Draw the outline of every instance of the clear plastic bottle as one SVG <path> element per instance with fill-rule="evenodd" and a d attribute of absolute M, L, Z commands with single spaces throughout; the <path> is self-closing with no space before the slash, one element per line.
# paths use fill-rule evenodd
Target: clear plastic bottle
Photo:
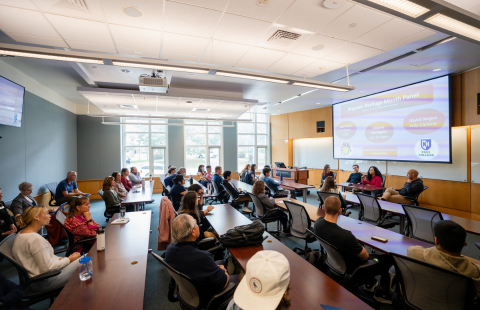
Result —
<path fill-rule="evenodd" d="M 87 256 L 84 256 L 80 258 L 79 263 L 80 261 L 79 272 L 79 277 L 81 281 L 85 281 L 91 279 L 93 275 L 93 267 L 91 257 Z"/>
<path fill-rule="evenodd" d="M 287 196 L 287 200 L 290 201 L 291 201 L 291 192 L 289 191 Z"/>

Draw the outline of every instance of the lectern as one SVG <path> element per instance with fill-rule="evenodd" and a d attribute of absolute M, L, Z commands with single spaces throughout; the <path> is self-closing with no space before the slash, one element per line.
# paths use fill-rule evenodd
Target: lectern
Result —
<path fill-rule="evenodd" d="M 282 174 L 284 180 L 289 181 L 291 181 L 302 184 L 307 184 L 307 182 L 309 175 L 309 170 L 299 169 L 277 168 L 272 168 L 272 173 L 274 178 L 280 178 Z"/>

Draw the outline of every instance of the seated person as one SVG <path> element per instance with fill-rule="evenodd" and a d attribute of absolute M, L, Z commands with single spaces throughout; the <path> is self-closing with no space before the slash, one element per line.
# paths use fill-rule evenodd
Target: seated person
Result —
<path fill-rule="evenodd" d="M 211 254 L 205 251 L 199 250 L 197 240 L 200 235 L 199 228 L 194 218 L 186 214 L 182 214 L 174 219 L 172 225 L 172 236 L 175 242 L 169 245 L 165 254 L 165 262 L 177 271 L 182 273 L 189 277 L 197 289 L 201 304 L 205 307 L 212 296 L 220 292 L 227 286 L 229 282 L 237 283 L 238 279 L 238 275 L 234 275 L 230 276 L 223 265 L 223 262 L 215 262 Z"/>
<path fill-rule="evenodd" d="M 257 196 L 266 208 L 266 212 L 273 209 L 277 209 L 277 211 L 270 213 L 273 216 L 280 216 L 280 221 L 283 227 L 283 233 L 290 234 L 290 228 L 288 222 L 288 217 L 286 213 L 279 209 L 275 202 L 275 198 L 268 198 L 265 194 L 265 181 L 257 181 L 253 186 L 252 193 Z"/>
<path fill-rule="evenodd" d="M 128 176 L 133 185 L 141 184 L 141 175 L 139 171 L 138 171 L 136 167 L 131 167 L 130 169 L 130 173 Z"/>
<path fill-rule="evenodd" d="M 322 187 L 324 182 L 326 178 L 326 177 L 330 176 L 334 177 L 334 175 L 332 171 L 330 169 L 330 165 L 326 164 L 324 167 L 322 174 L 321 181 L 321 185 Z"/>
<path fill-rule="evenodd" d="M 12 201 L 11 206 L 11 211 L 13 212 L 14 216 L 18 214 L 20 214 L 21 215 L 26 208 L 37 205 L 37 203 L 31 195 L 33 191 L 33 186 L 31 183 L 27 182 L 22 182 L 19 186 L 20 194 Z"/>
<path fill-rule="evenodd" d="M 251 170 L 247 173 L 246 174 L 244 180 L 245 183 L 253 185 L 256 180 L 256 174 L 255 170 L 256 168 L 256 164 L 252 164 L 251 166 Z"/>
<path fill-rule="evenodd" d="M 246 164 L 246 166 L 244 168 L 240 173 L 240 180 L 244 180 L 246 175 L 250 170 L 251 166 L 250 164 Z"/>
<path fill-rule="evenodd" d="M 17 227 L 15 226 L 13 217 L 9 214 L 2 199 L 3 197 L 2 191 L 0 188 L 0 218 L 1 222 L 0 227 L 0 240 L 2 240 L 9 235 L 13 233 L 17 232 Z"/>
<path fill-rule="evenodd" d="M 202 186 L 198 184 L 193 184 L 187 188 L 187 191 L 193 191 L 197 193 L 198 199 L 198 204 L 197 206 L 199 210 L 202 210 L 204 205 L 204 200 L 203 198 L 204 194 L 204 190 Z"/>
<path fill-rule="evenodd" d="M 404 185 L 402 189 L 396 190 L 389 188 L 386 189 L 381 199 L 384 200 L 396 203 L 411 204 L 413 201 L 403 196 L 412 197 L 416 196 L 422 192 L 424 188 L 423 180 L 418 177 L 418 171 L 413 169 L 412 169 L 407 172 L 408 181 Z"/>
<path fill-rule="evenodd" d="M 334 193 L 339 194 L 339 198 L 341 202 L 342 208 L 344 210 L 346 210 L 347 206 L 346 202 L 340 192 L 337 188 L 335 184 L 334 178 L 331 176 L 330 176 L 326 178 L 324 183 L 322 187 L 320 188 L 320 192 Z"/>
<path fill-rule="evenodd" d="M 267 165 L 265 165 L 264 168 L 263 168 L 261 173 L 259 177 L 258 176 L 258 180 L 262 180 L 263 182 L 263 178 L 266 176 L 263 174 L 263 169 L 267 168 L 267 169 L 271 170 L 269 166 Z"/>
<path fill-rule="evenodd" d="M 362 178 L 363 174 L 359 172 L 359 166 L 356 164 L 352 166 L 352 167 L 354 171 L 353 174 L 352 172 L 346 182 L 354 184 L 361 184 L 362 182 Z"/>
<path fill-rule="evenodd" d="M 207 237 L 213 237 L 213 233 L 207 232 L 211 225 L 205 217 L 209 211 L 213 210 L 214 208 L 213 206 L 209 206 L 206 210 L 202 211 L 198 211 L 198 204 L 197 193 L 193 191 L 188 191 L 183 197 L 181 201 L 180 207 L 177 214 L 187 214 L 193 217 L 198 225 L 202 224 L 202 227 L 200 229 L 200 235 L 197 241 L 198 241 Z"/>
<path fill-rule="evenodd" d="M 266 184 L 270 185 L 274 190 L 275 194 L 274 193 L 274 198 L 278 198 L 287 197 L 289 191 L 291 194 L 291 198 L 295 199 L 296 197 L 295 190 L 279 189 L 279 187 L 280 183 L 274 180 L 274 179 L 270 177 L 271 172 L 271 168 L 263 168 L 263 173 L 265 176 L 263 180 Z"/>
<path fill-rule="evenodd" d="M 290 267 L 289 262 L 284 255 L 276 251 L 267 250 L 263 250 L 256 253 L 247 261 L 247 270 L 245 275 L 239 284 L 226 310 L 256 310 L 260 309 L 265 310 L 287 310 L 290 306 L 290 299 L 288 295 L 290 278 Z M 261 293 L 253 290 L 251 283 L 255 283 L 255 280 L 262 284 L 267 283 Z"/>
<path fill-rule="evenodd" d="M 22 300 L 24 292 L 22 286 L 18 285 L 13 282 L 9 280 L 4 276 L 0 274 L 0 305 L 1 309 L 6 310 L 32 310 L 27 306 L 13 306 Z"/>
<path fill-rule="evenodd" d="M 362 175 L 362 184 L 364 185 L 368 185 L 382 187 L 383 180 L 381 172 L 379 171 L 377 167 L 373 166 L 371 166 L 368 171 L 367 175 Z M 375 193 L 376 197 L 378 195 L 382 195 L 383 191 L 384 190 L 376 190 Z M 366 194 L 371 194 L 371 191 L 364 191 L 366 190 L 362 191 Z"/>
<path fill-rule="evenodd" d="M 32 284 L 27 288 L 33 292 L 38 293 L 52 289 L 63 287 L 76 271 L 78 276 L 77 269 L 79 265 L 78 259 L 80 255 L 77 251 L 68 257 L 61 257 L 54 255 L 54 251 L 49 242 L 38 233 L 42 226 L 48 225 L 50 221 L 50 216 L 46 208 L 42 206 L 33 206 L 25 210 L 20 218 L 21 224 L 27 227 L 18 233 L 13 244 L 12 251 L 15 261 L 26 269 L 31 278 L 49 271 L 58 270 L 62 271 L 59 275 Z"/>
<path fill-rule="evenodd" d="M 82 192 L 78 189 L 76 181 L 77 175 L 76 171 L 71 171 L 67 173 L 67 178 L 59 183 L 56 189 L 55 197 L 55 201 L 58 206 L 66 202 L 69 203 L 73 199 L 80 195 L 89 195 Z"/>
<path fill-rule="evenodd" d="M 172 173 L 176 173 L 176 167 L 172 166 L 174 165 L 169 165 L 167 169 L 168 169 L 166 175 L 165 173 L 165 177 L 167 177 L 171 175 Z"/>
<path fill-rule="evenodd" d="M 222 173 L 222 169 L 220 166 L 216 166 L 215 169 L 215 173 L 213 176 L 213 182 L 216 184 L 218 192 L 217 191 L 217 196 L 221 203 L 228 203 L 228 196 L 224 187 L 223 182 L 224 181 L 221 175 Z"/>
<path fill-rule="evenodd" d="M 426 249 L 420 246 L 412 246 L 407 249 L 407 256 L 420 261 L 437 266 L 450 271 L 464 275 L 473 279 L 473 282 L 477 293 L 477 297 L 480 296 L 480 266 L 471 262 L 467 257 L 461 255 L 462 250 L 466 245 L 466 238 L 467 234 L 464 228 L 455 222 L 448 220 L 444 220 L 436 223 L 434 227 L 435 245 Z"/>
<path fill-rule="evenodd" d="M 74 242 L 87 238 L 96 237 L 97 233 L 96 232 L 100 225 L 98 224 L 92 219 L 90 209 L 91 205 L 88 197 L 84 196 L 79 196 L 81 197 L 76 198 L 69 207 L 69 210 L 64 225 L 67 230 L 73 234 L 74 238 Z M 75 246 L 73 250 L 75 252 L 83 253 L 87 253 L 95 242 L 96 241 L 91 241 L 88 243 L 86 242 Z"/>
<path fill-rule="evenodd" d="M 213 176 L 211 173 L 213 171 L 211 171 L 212 169 L 210 165 L 208 165 L 206 166 L 205 179 L 206 179 L 210 182 L 212 182 Z"/>
<path fill-rule="evenodd" d="M 124 186 L 121 180 L 121 175 L 119 172 L 115 172 L 111 174 L 113 175 L 112 176 L 115 180 L 115 187 L 113 188 L 117 194 L 121 199 L 123 199 L 127 196 L 128 192 Z"/>
<path fill-rule="evenodd" d="M 104 180 L 102 188 L 103 192 L 103 198 L 107 203 L 108 207 L 107 212 L 110 213 L 118 213 L 119 211 L 119 206 L 115 205 L 120 205 L 123 199 L 119 197 L 115 189 L 116 184 L 115 179 L 111 176 L 107 176 Z M 124 205 L 128 205 L 126 204 L 121 204 Z"/>
<path fill-rule="evenodd" d="M 224 179 L 222 183 L 225 188 L 229 194 L 233 195 L 232 200 L 233 200 L 231 204 L 233 207 L 237 207 L 243 203 L 243 207 L 242 212 L 246 212 L 248 213 L 252 212 L 248 207 L 249 202 L 252 202 L 251 198 L 247 194 L 241 193 L 241 188 L 237 189 L 235 185 L 229 180 L 233 179 L 231 177 L 231 171 L 226 170 L 223 174 Z"/>
<path fill-rule="evenodd" d="M 122 168 L 121 173 L 121 182 L 124 186 L 125 189 L 129 192 L 133 187 L 133 185 L 128 176 L 129 176 L 129 172 L 128 168 Z"/>
<path fill-rule="evenodd" d="M 182 167 L 176 173 L 176 169 L 172 170 L 172 174 L 168 177 L 165 178 L 164 181 L 166 187 L 170 186 L 172 189 L 175 184 L 173 180 L 178 175 L 186 176 L 186 169 Z"/>
<path fill-rule="evenodd" d="M 175 211 L 179 211 L 181 201 L 183 197 L 187 192 L 187 190 L 184 186 L 185 182 L 184 176 L 179 174 L 175 176 L 174 181 L 175 185 L 172 187 L 170 192 L 172 199 L 172 203 L 175 210 Z"/>
<path fill-rule="evenodd" d="M 209 183 L 209 181 L 205 178 L 205 174 L 204 165 L 199 165 L 197 174 L 199 177 L 199 181 L 197 181 L 203 185 L 203 186 L 207 187 Z"/>
<path fill-rule="evenodd" d="M 328 197 L 325 202 L 323 207 L 325 211 L 325 217 L 317 220 L 314 226 L 314 233 L 322 239 L 336 247 L 343 257 L 347 266 L 347 271 L 352 272 L 360 263 L 369 259 L 374 259 L 378 262 L 375 268 L 372 268 L 372 276 L 371 283 L 366 284 L 364 289 L 369 292 L 373 292 L 377 282 L 374 276 L 381 275 L 380 286 L 375 292 L 374 297 L 379 302 L 391 304 L 392 302 L 389 292 L 390 282 L 390 277 L 389 270 L 393 263 L 393 259 L 388 255 L 380 255 L 368 254 L 367 250 L 361 245 L 350 231 L 344 229 L 337 225 L 337 221 L 342 211 L 340 199 L 336 197 Z"/>

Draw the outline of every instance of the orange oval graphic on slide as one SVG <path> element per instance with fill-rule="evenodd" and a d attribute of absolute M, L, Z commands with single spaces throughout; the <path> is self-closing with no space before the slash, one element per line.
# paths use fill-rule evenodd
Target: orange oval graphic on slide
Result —
<path fill-rule="evenodd" d="M 335 131 L 337 136 L 342 139 L 348 139 L 352 137 L 356 134 L 357 128 L 355 124 L 353 122 L 349 121 L 345 121 L 340 123 L 337 127 Z"/>
<path fill-rule="evenodd" d="M 393 135 L 394 131 L 394 130 L 393 126 L 389 123 L 385 122 L 376 122 L 371 124 L 366 128 L 365 133 L 366 138 L 370 141 L 374 143 L 382 143 L 389 140 Z"/>
<path fill-rule="evenodd" d="M 413 112 L 406 116 L 404 120 L 404 128 L 411 133 L 415 134 L 420 135 L 428 134 L 434 132 L 439 129 L 444 125 L 445 121 L 445 115 L 439 111 L 434 109 L 422 109 Z"/>

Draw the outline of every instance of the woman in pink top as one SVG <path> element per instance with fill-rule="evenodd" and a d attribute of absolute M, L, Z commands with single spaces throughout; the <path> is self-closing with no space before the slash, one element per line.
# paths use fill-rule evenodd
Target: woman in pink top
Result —
<path fill-rule="evenodd" d="M 87 238 L 96 237 L 96 229 L 101 226 L 93 220 L 91 216 L 90 209 L 91 205 L 88 197 L 84 196 L 80 196 L 73 201 L 70 205 L 68 214 L 64 224 L 65 228 L 73 234 L 74 238 L 74 242 Z M 91 241 L 80 244 L 74 247 L 73 252 L 87 253 L 95 241 Z"/>
<path fill-rule="evenodd" d="M 379 171 L 377 167 L 373 166 L 371 166 L 368 171 L 367 176 L 363 175 L 362 177 L 362 181 L 363 185 L 368 185 L 382 187 L 382 182 L 383 180 L 381 172 Z M 381 195 L 383 192 L 383 190 L 376 190 L 376 195 Z M 366 194 L 371 194 L 371 192 L 369 191 L 362 191 Z"/>

